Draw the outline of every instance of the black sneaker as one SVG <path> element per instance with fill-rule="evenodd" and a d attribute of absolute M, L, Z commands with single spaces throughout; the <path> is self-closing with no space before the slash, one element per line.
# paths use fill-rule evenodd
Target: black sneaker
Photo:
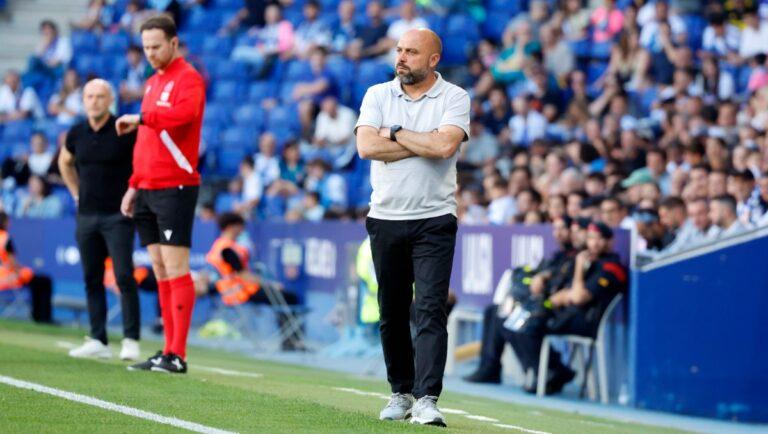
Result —
<path fill-rule="evenodd" d="M 163 357 L 162 351 L 158 351 L 157 353 L 143 362 L 128 366 L 126 370 L 133 371 L 149 371 L 154 366 L 158 364 L 162 361 Z"/>
<path fill-rule="evenodd" d="M 163 357 L 161 362 L 151 367 L 151 371 L 155 372 L 174 373 L 182 374 L 187 372 L 187 364 L 182 358 L 177 355 L 171 353 Z"/>
<path fill-rule="evenodd" d="M 475 372 L 469 375 L 462 377 L 464 381 L 473 383 L 494 384 L 501 384 L 501 376 L 500 372 L 492 372 L 489 370 L 478 368 Z"/>

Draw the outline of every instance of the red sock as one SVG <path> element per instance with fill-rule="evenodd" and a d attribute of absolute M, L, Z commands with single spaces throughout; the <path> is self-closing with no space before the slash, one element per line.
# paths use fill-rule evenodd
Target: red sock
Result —
<path fill-rule="evenodd" d="M 194 284 L 190 274 L 182 276 L 168 281 L 171 288 L 171 300 L 174 329 L 174 333 L 170 351 L 184 359 L 186 359 L 186 348 L 188 332 L 189 332 L 195 299 Z"/>
<path fill-rule="evenodd" d="M 174 325 L 171 305 L 172 307 L 171 293 L 172 295 L 171 286 L 168 280 L 161 281 L 158 281 L 158 290 L 164 334 L 165 343 L 163 351 L 163 354 L 167 354 L 171 352 L 171 350 L 174 334 Z"/>

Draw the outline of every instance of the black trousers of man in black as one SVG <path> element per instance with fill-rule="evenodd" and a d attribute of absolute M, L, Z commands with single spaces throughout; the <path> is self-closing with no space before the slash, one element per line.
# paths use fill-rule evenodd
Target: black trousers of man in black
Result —
<path fill-rule="evenodd" d="M 371 240 L 371 248 L 378 285 L 378 295 L 381 337 L 388 378 L 393 393 L 412 393 L 417 399 L 426 396 L 440 396 L 447 352 L 447 302 L 457 228 L 457 219 L 449 214 L 439 217 L 416 220 L 397 221 L 368 218 L 365 224 Z M 415 305 L 415 343 L 411 338 L 409 313 L 412 301 Z"/>
<path fill-rule="evenodd" d="M 140 312 L 137 285 L 133 275 L 133 263 L 132 258 L 134 243 L 134 226 L 132 221 L 118 213 L 106 215 L 78 215 L 76 236 L 79 247 L 85 282 L 92 338 L 107 344 L 106 322 L 107 318 L 107 304 L 104 284 L 105 260 L 108 256 L 112 257 L 116 282 L 120 290 L 124 337 L 137 340 L 140 336 Z"/>

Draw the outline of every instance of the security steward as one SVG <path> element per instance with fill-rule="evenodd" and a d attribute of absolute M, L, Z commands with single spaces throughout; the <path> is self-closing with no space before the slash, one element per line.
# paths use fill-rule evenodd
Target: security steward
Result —
<path fill-rule="evenodd" d="M 533 381 L 528 381 L 525 388 L 527 392 L 535 392 L 536 377 L 543 374 L 538 373 L 539 357 L 543 339 L 547 334 L 571 334 L 595 337 L 602 314 L 615 296 L 625 291 L 627 286 L 627 273 L 618 256 L 612 250 L 613 232 L 605 223 L 590 223 L 587 230 L 586 249 L 578 253 L 575 258 L 574 272 L 571 285 L 552 294 L 544 303 L 545 308 L 552 310 L 551 317 L 546 321 L 536 321 L 518 331 L 509 333 L 509 340 L 524 369 L 534 373 Z M 552 349 L 547 376 L 546 394 L 559 393 L 565 385 L 575 377 L 575 372 L 563 364 L 558 353 Z"/>
<path fill-rule="evenodd" d="M 76 234 L 84 274 L 90 322 L 90 338 L 80 347 L 69 353 L 74 357 L 109 357 L 106 327 L 107 307 L 104 282 L 105 270 L 105 260 L 109 257 L 113 259 L 115 279 L 120 290 L 124 337 L 120 357 L 124 360 L 136 360 L 139 356 L 140 320 L 137 285 L 133 275 L 134 226 L 132 220 L 122 215 L 120 211 L 121 198 L 127 189 L 132 172 L 132 156 L 137 133 L 118 136 L 115 124 L 116 118 L 108 111 L 114 100 L 113 90 L 109 83 L 100 79 L 93 79 L 86 84 L 83 91 L 83 101 L 87 119 L 71 128 L 67 135 L 65 145 L 61 150 L 58 163 L 64 181 L 77 204 L 77 227 Z"/>
<path fill-rule="evenodd" d="M 569 284 L 572 277 L 575 258 L 577 252 L 571 242 L 571 218 L 565 216 L 553 222 L 553 235 L 560 247 L 550 258 L 543 260 L 539 266 L 528 272 L 522 267 L 515 270 L 512 274 L 526 274 L 522 279 L 513 278 L 514 283 L 510 288 L 510 292 L 501 305 L 492 304 L 485 309 L 484 316 L 480 359 L 480 363 L 476 371 L 463 378 L 467 382 L 501 384 L 501 373 L 502 369 L 501 360 L 506 341 L 505 336 L 504 322 L 511 312 L 515 303 L 519 303 L 532 298 L 541 303 L 546 297 Z M 515 288 L 519 285 L 525 288 Z"/>

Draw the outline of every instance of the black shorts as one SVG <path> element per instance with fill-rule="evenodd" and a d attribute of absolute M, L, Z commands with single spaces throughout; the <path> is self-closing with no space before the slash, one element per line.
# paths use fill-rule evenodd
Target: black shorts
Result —
<path fill-rule="evenodd" d="M 151 244 L 158 244 L 187 247 L 191 247 L 192 230 L 199 187 L 195 186 L 182 186 L 173 188 L 154 190 L 138 189 L 134 209 L 134 219 L 141 245 L 145 247 Z"/>

